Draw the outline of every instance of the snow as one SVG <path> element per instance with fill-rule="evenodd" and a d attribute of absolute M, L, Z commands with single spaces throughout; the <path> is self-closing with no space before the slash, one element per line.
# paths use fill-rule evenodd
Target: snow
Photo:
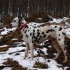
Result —
<path fill-rule="evenodd" d="M 53 22 L 57 23 L 61 23 L 59 22 L 64 21 L 62 19 L 58 18 L 59 19 L 53 18 L 53 21 L 48 21 L 51 23 L 55 23 Z"/>
<path fill-rule="evenodd" d="M 11 40 L 19 40 L 15 38 L 14 38 Z"/>
<path fill-rule="evenodd" d="M 70 37 L 70 28 L 66 28 L 68 29 L 65 29 L 66 34 L 69 39 Z"/>
<path fill-rule="evenodd" d="M 5 30 L 1 32 L 1 35 L 4 35 L 10 32 L 11 31 L 13 31 L 17 29 L 15 27 L 11 29 L 12 28 L 7 29 L 6 27 L 2 28 Z"/>
<path fill-rule="evenodd" d="M 9 67 L 5 67 L 5 68 L 1 70 L 11 70 L 13 68 Z"/>
<path fill-rule="evenodd" d="M 48 49 L 44 48 L 41 50 L 47 55 L 48 55 L 47 50 Z"/>
<path fill-rule="evenodd" d="M 27 48 L 23 47 L 17 47 L 13 48 L 9 48 L 7 52 L 6 53 L 10 52 L 8 53 L 12 52 L 10 53 L 15 52 L 21 50 L 25 49 L 24 50 Z"/>
<path fill-rule="evenodd" d="M 63 17 L 62 19 L 64 22 L 70 18 L 67 17 Z"/>
<path fill-rule="evenodd" d="M 65 32 L 68 34 L 70 34 L 70 28 L 66 28 L 68 29 L 65 29 Z"/>
<path fill-rule="evenodd" d="M 63 21 L 64 22 L 70 18 L 67 17 L 63 17 L 62 19 L 60 18 L 55 19 L 57 18 L 53 18 L 53 21 L 48 21 L 51 23 L 59 23 Z"/>
<path fill-rule="evenodd" d="M 22 52 L 17 52 L 17 51 L 21 51 L 21 50 L 26 49 L 25 47 L 20 47 L 20 46 L 19 47 L 15 47 L 15 48 L 10 48 L 7 51 L 1 53 L 0 55 L 0 65 L 3 65 L 3 62 L 5 62 L 9 58 L 13 59 L 14 60 L 17 61 L 22 67 L 33 68 L 33 67 L 36 61 L 39 60 L 39 62 L 43 62 L 44 64 L 45 60 L 46 60 L 46 64 L 48 64 L 48 66 L 49 68 L 45 70 L 55 70 L 56 69 L 56 70 L 63 70 L 61 67 L 60 68 L 58 66 L 63 66 L 57 63 L 55 60 L 52 59 L 44 59 L 43 57 L 35 57 L 35 58 L 33 58 L 33 60 L 31 60 L 30 58 L 26 58 L 25 60 L 24 57 L 25 56 L 25 52 L 22 51 Z M 36 50 L 34 50 L 34 53 L 37 53 L 33 55 L 36 55 L 38 53 L 36 52 Z M 19 55 L 15 55 L 16 53 L 19 53 Z M 47 49 L 44 48 L 43 51 Z M 15 53 L 12 53 L 12 52 L 15 52 Z M 12 53 L 12 54 L 9 54 L 9 53 Z M 50 60 L 50 62 L 47 61 Z M 38 69 L 38 70 L 41 70 L 41 69 Z M 2 69 L 5 70 L 5 69 Z M 2 54 L 2 53 L 4 53 Z M 57 65 L 59 65 L 57 66 Z M 10 70 L 10 69 L 9 70 Z"/>
<path fill-rule="evenodd" d="M 50 48 L 51 48 L 51 46 L 47 46 Z"/>
<path fill-rule="evenodd" d="M 8 45 L 4 45 L 0 46 L 0 48 L 3 47 L 8 47 Z"/>

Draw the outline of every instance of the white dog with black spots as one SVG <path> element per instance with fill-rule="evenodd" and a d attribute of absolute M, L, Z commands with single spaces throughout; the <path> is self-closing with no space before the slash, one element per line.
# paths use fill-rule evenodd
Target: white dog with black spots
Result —
<path fill-rule="evenodd" d="M 61 52 L 62 51 L 63 51 L 65 58 L 64 62 L 63 60 L 64 63 L 67 62 L 67 52 L 66 48 L 64 44 L 66 33 L 65 35 L 64 28 L 59 25 L 54 25 L 44 26 L 40 26 L 40 24 L 32 22 L 31 23 L 27 23 L 24 18 L 20 21 L 22 22 L 20 24 L 19 19 L 17 16 L 15 19 L 14 17 L 12 24 L 11 22 L 12 26 L 14 26 L 18 28 L 18 25 L 20 27 L 19 30 L 21 27 L 21 32 L 23 35 L 23 40 L 25 41 L 26 45 L 25 57 L 29 56 L 28 55 L 28 48 L 30 48 L 31 59 L 33 59 L 34 53 L 34 44 L 40 43 L 46 40 L 50 37 L 54 37 L 57 41 L 60 47 L 53 47 L 56 49 L 57 53 L 57 56 L 56 54 L 55 59 L 57 59 Z M 57 49 L 60 48 L 62 49 Z"/>

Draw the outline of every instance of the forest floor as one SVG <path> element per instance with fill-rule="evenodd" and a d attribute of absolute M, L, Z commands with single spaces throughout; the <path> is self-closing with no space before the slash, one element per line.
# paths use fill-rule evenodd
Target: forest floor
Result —
<path fill-rule="evenodd" d="M 52 47 L 51 46 L 50 41 L 47 40 L 46 42 L 39 45 L 35 45 L 39 47 L 34 49 L 36 50 L 33 52 L 35 52 L 34 61 L 31 61 L 29 57 L 29 59 L 25 59 L 23 58 L 24 56 L 25 51 L 26 47 L 25 48 L 25 43 L 22 39 L 22 36 L 20 32 L 14 28 L 13 28 L 4 27 L 0 28 L 0 70 L 41 70 L 41 69 L 44 70 L 44 69 L 46 70 L 70 70 L 70 55 L 69 57 L 70 51 L 70 46 L 69 48 L 70 44 L 70 40 L 67 41 L 66 39 L 67 43 L 66 44 L 68 55 L 68 59 L 67 63 L 62 63 L 63 59 L 64 59 L 64 55 L 62 53 L 57 60 L 53 60 L 52 58 L 56 55 L 56 52 L 54 48 Z M 42 61 L 46 62 L 46 65 L 42 63 L 38 63 L 38 65 L 35 66 L 35 64 L 37 61 L 37 60 L 39 61 L 37 62 Z M 43 69 L 41 68 L 45 68 Z M 33 69 L 32 68 L 33 66 Z M 53 68 L 55 69 L 52 69 Z"/>

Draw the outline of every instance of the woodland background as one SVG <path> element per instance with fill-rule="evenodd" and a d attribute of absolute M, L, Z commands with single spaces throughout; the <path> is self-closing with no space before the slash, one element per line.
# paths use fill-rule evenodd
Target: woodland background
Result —
<path fill-rule="evenodd" d="M 32 15 L 33 14 L 39 13 L 40 14 L 44 13 L 47 14 L 47 13 L 55 17 L 61 17 L 65 16 L 69 17 L 70 15 L 70 0 L 0 0 L 0 19 L 3 19 L 4 17 L 13 16 L 13 15 L 16 16 L 20 15 L 23 16 L 28 17 Z"/>

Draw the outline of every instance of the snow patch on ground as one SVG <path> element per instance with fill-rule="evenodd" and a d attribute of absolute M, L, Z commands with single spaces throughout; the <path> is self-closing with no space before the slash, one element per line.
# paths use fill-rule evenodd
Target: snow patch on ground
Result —
<path fill-rule="evenodd" d="M 8 45 L 4 45 L 0 46 L 0 48 L 4 47 L 8 47 Z"/>
<path fill-rule="evenodd" d="M 59 23 L 63 21 L 62 19 L 58 18 L 59 19 L 53 18 L 53 21 L 48 21 L 51 23 Z"/>
<path fill-rule="evenodd" d="M 26 52 L 21 51 L 23 52 L 17 52 L 24 49 L 25 50 L 27 48 L 23 47 L 22 47 L 18 46 L 20 47 L 10 48 L 6 51 L 4 52 L 0 52 L 0 65 L 3 65 L 3 61 L 4 63 L 8 58 L 12 59 L 16 61 L 23 67 L 27 67 L 29 70 L 29 68 L 33 68 L 34 65 L 37 60 L 39 60 L 39 62 L 44 62 L 42 63 L 46 62 L 46 65 L 47 63 L 49 68 L 45 70 L 63 70 L 62 67 L 57 67 L 59 66 L 63 66 L 59 64 L 54 60 L 52 59 L 45 59 L 42 57 L 37 57 L 33 58 L 33 60 L 30 59 L 32 58 L 28 58 L 24 59 L 25 53 Z M 34 55 L 38 54 L 37 53 L 36 49 L 35 51 L 34 49 Z M 46 50 L 46 48 L 41 49 L 45 52 Z M 8 54 L 11 53 L 14 52 L 16 52 L 12 54 Z M 16 53 L 19 53 L 19 55 L 16 55 Z M 3 69 L 4 70 L 7 68 Z M 40 70 L 39 68 L 38 70 Z M 3 54 L 2 55 L 2 53 L 3 53 Z M 10 69 L 9 68 L 9 70 L 10 70 Z"/>
<path fill-rule="evenodd" d="M 1 70 L 11 70 L 13 68 L 9 67 L 5 67 L 5 68 Z"/>
<path fill-rule="evenodd" d="M 11 31 L 15 31 L 17 29 L 15 27 L 11 29 L 12 28 L 7 29 L 6 27 L 2 28 L 5 30 L 1 32 L 1 35 L 4 35 L 10 32 Z"/>

